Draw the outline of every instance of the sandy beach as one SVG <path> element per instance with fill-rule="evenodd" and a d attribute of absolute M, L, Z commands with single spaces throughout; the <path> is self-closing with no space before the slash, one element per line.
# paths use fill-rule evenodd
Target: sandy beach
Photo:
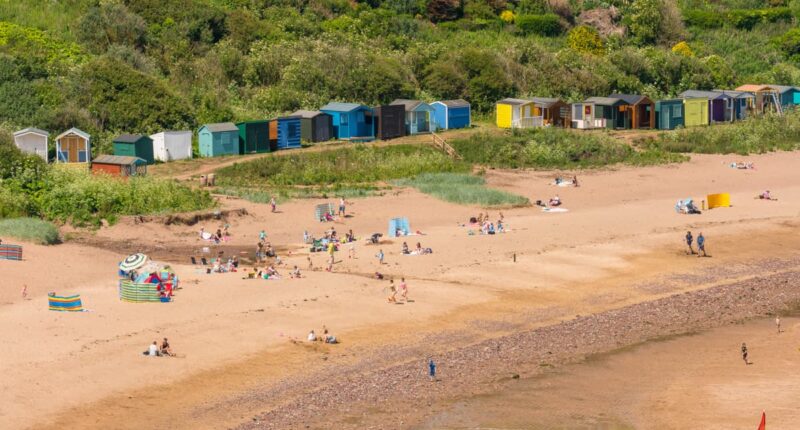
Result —
<path fill-rule="evenodd" d="M 222 199 L 222 210 L 244 209 L 245 214 L 187 225 L 128 219 L 93 233 L 67 232 L 74 239 L 52 248 L 25 244 L 25 262 L 0 261 L 0 336 L 8 347 L 0 357 L 0 428 L 332 428 L 419 428 L 523 427 L 537 416 L 510 411 L 521 421 L 498 421 L 498 414 L 470 415 L 458 411 L 462 403 L 478 411 L 505 395 L 524 396 L 525 390 L 509 391 L 509 380 L 533 386 L 552 377 L 557 397 L 596 420 L 598 411 L 565 393 L 576 374 L 597 380 L 605 370 L 634 361 L 648 382 L 681 373 L 680 360 L 661 360 L 653 370 L 643 364 L 668 343 L 649 345 L 613 357 L 604 370 L 579 363 L 588 356 L 666 336 L 716 327 L 789 309 L 800 296 L 800 286 L 795 283 L 799 254 L 800 152 L 747 156 L 757 170 L 734 170 L 727 165 L 744 157 L 696 155 L 688 164 L 578 172 L 582 187 L 564 188 L 548 185 L 559 172 L 487 171 L 488 185 L 543 201 L 558 193 L 569 213 L 544 213 L 535 207 L 502 210 L 509 232 L 493 236 L 469 235 L 466 221 L 482 209 L 449 204 L 409 189 L 349 202 L 350 217 L 333 224 L 341 235 L 351 228 L 360 239 L 386 230 L 389 218 L 405 215 L 422 235 L 404 238 L 412 248 L 418 241 L 435 251 L 430 255 L 404 256 L 399 252 L 403 240 L 391 239 L 377 246 L 358 241 L 355 260 L 339 251 L 333 273 L 307 269 L 308 250 L 301 244 L 304 230 L 318 236 L 332 225 L 314 221 L 313 205 L 325 201 L 299 200 L 280 205 L 276 214 L 266 206 L 235 199 Z M 286 264 L 278 269 L 286 275 L 294 264 L 303 269 L 303 279 L 248 280 L 241 273 L 207 274 L 188 260 L 210 246 L 198 239 L 198 228 L 215 229 L 227 221 L 233 236 L 223 247 L 227 255 L 254 251 L 262 228 Z M 184 285 L 172 304 L 131 304 L 118 299 L 116 264 L 129 253 L 142 251 L 174 266 Z M 640 408 L 616 409 L 609 422 L 636 428 L 685 416 L 693 398 L 683 398 L 694 379 L 683 374 L 684 389 L 662 398 L 640 394 Z M 754 413 L 726 414 L 744 401 L 722 392 L 714 398 L 719 404 L 707 420 L 733 426 L 754 426 Z M 730 192 L 733 205 L 689 216 L 675 213 L 676 200 L 692 196 L 697 202 L 716 192 Z M 554 360 L 534 359 L 538 329 L 583 346 L 553 351 Z M 87 313 L 69 314 L 48 311 L 46 294 L 81 294 Z M 787 319 L 787 336 L 757 345 L 783 367 L 797 321 Z M 413 303 L 387 304 L 388 282 L 373 278 L 376 271 L 396 280 L 405 276 Z M 710 259 L 686 255 L 682 239 L 687 229 L 706 235 Z M 148 344 L 165 336 L 184 358 L 147 358 L 141 354 Z M 749 376 L 720 368 L 698 383 L 741 387 Z M 343 342 L 337 346 L 304 342 L 307 332 L 325 325 Z M 765 359 L 753 366 L 767 378 L 779 378 L 786 369 Z M 428 356 L 440 361 L 441 382 L 431 384 L 424 372 Z M 722 362 L 723 344 L 715 343 L 694 363 Z M 600 324 L 598 318 L 613 318 L 614 312 L 635 312 L 626 325 Z M 666 303 L 655 322 L 647 324 L 643 308 L 653 303 Z M 761 323 L 721 328 L 725 338 L 745 335 L 724 330 L 758 330 Z M 779 201 L 753 199 L 767 188 Z M 316 269 L 324 266 L 325 254 L 310 255 Z M 380 249 L 387 255 L 383 266 L 373 257 Z M 556 417 L 553 425 L 581 423 Z M 492 341 L 505 346 L 493 357 Z M 21 298 L 21 286 L 28 285 L 29 298 Z M 689 343 L 706 335 L 673 340 Z M 708 390 L 698 393 L 698 401 L 709 398 Z M 573 333 L 557 332 L 569 324 Z M 632 386 L 622 377 L 618 387 Z"/>

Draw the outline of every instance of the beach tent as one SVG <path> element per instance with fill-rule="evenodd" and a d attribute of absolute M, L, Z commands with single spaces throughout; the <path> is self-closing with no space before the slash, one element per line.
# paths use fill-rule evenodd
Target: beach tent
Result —
<path fill-rule="evenodd" d="M 184 131 L 165 131 L 150 135 L 153 145 L 154 159 L 165 162 L 192 158 L 192 132 L 188 130 Z"/>
<path fill-rule="evenodd" d="M 41 157 L 46 161 L 48 160 L 48 146 L 49 132 L 35 128 L 30 127 L 13 133 L 15 145 L 22 151 L 28 153 L 37 155 Z"/>
<path fill-rule="evenodd" d="M 711 194 L 707 196 L 708 209 L 711 209 L 721 207 L 731 207 L 730 200 L 730 193 L 720 193 L 718 194 Z"/>
<path fill-rule="evenodd" d="M 0 260 L 13 260 L 18 261 L 22 260 L 22 256 L 23 250 L 22 246 L 9 244 L 0 244 Z"/>
<path fill-rule="evenodd" d="M 404 217 L 398 218 L 393 218 L 389 221 L 388 230 L 388 237 L 398 237 L 397 232 L 400 231 L 404 235 L 409 235 L 411 232 L 410 225 L 408 219 Z"/>
<path fill-rule="evenodd" d="M 471 126 L 471 105 L 466 101 L 462 99 L 444 100 L 430 103 L 434 110 L 434 118 L 437 128 L 442 129 L 452 129 L 465 128 Z"/>
<path fill-rule="evenodd" d="M 57 311 L 80 312 L 84 311 L 80 295 L 66 296 L 58 296 L 53 293 L 48 294 L 49 310 L 53 311 Z"/>
<path fill-rule="evenodd" d="M 152 164 L 155 162 L 152 139 L 149 136 L 141 135 L 122 134 L 113 140 L 113 151 L 115 156 L 136 157 L 142 159 L 148 164 Z"/>
<path fill-rule="evenodd" d="M 334 204 L 330 203 L 326 203 L 324 204 L 320 204 L 315 206 L 315 219 L 318 221 L 323 221 L 326 213 L 330 213 L 333 217 L 336 213 Z"/>

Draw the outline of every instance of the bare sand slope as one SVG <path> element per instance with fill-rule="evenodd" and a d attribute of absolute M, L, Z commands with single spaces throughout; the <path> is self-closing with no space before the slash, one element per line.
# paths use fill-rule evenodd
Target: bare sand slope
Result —
<path fill-rule="evenodd" d="M 555 173 L 490 171 L 489 184 L 542 200 L 558 192 L 570 213 L 546 214 L 533 207 L 503 211 L 511 232 L 493 237 L 467 235 L 468 226 L 461 225 L 480 209 L 447 204 L 411 190 L 355 201 L 347 208 L 354 216 L 334 225 L 341 234 L 351 228 L 360 237 L 385 230 L 389 217 L 404 215 L 425 235 L 406 238 L 412 248 L 418 240 L 435 252 L 426 256 L 400 256 L 401 239 L 377 246 L 356 245 L 356 260 L 340 251 L 334 273 L 306 272 L 306 279 L 270 281 L 241 280 L 241 274 L 205 275 L 192 266 L 177 265 L 185 283 L 174 304 L 135 305 L 118 301 L 114 265 L 128 252 L 147 245 L 186 254 L 208 245 L 196 239 L 197 226 L 122 223 L 96 233 L 96 241 L 112 243 L 106 249 L 68 244 L 50 248 L 26 246 L 26 262 L 0 262 L 4 286 L 0 291 L 0 335 L 11 348 L 1 356 L 0 428 L 18 428 L 82 418 L 75 426 L 141 425 L 150 419 L 130 411 L 163 401 L 158 395 L 189 386 L 197 395 L 170 396 L 174 407 L 158 414 L 173 427 L 199 428 L 195 413 L 208 399 L 232 396 L 250 383 L 269 383 L 311 365 L 297 360 L 308 356 L 288 341 L 325 324 L 346 341 L 336 350 L 342 354 L 400 340 L 411 343 L 423 334 L 461 327 L 477 318 L 489 320 L 520 320 L 532 325 L 670 294 L 674 290 L 644 291 L 635 288 L 636 281 L 673 272 L 681 273 L 761 256 L 769 252 L 789 254 L 798 249 L 791 222 L 800 211 L 800 152 L 750 157 L 759 170 L 742 172 L 725 166 L 732 157 L 698 156 L 684 165 L 580 173 L 581 188 L 559 188 L 548 185 Z M 288 264 L 306 268 L 307 252 L 299 245 L 304 229 L 317 235 L 328 226 L 313 220 L 313 200 L 283 204 L 275 215 L 264 206 L 237 200 L 224 200 L 225 207 L 246 207 L 251 215 L 229 220 L 233 237 L 226 247 L 253 252 L 260 228 L 266 229 L 273 244 L 295 251 L 283 255 Z M 672 208 L 677 199 L 730 190 L 735 207 L 709 211 L 700 216 L 677 215 Z M 387 283 L 369 278 L 375 271 L 408 278 L 414 303 L 398 306 L 386 304 Z M 80 293 L 91 312 L 77 315 L 48 312 L 45 293 L 55 290 L 61 294 Z M 706 233 L 713 259 L 686 258 L 682 253 L 681 232 L 687 228 Z M 166 336 L 186 359 L 148 360 L 140 355 L 149 343 Z M 239 422 L 250 410 L 204 417 L 209 428 Z M 777 203 L 754 200 L 753 196 L 767 188 L 780 199 Z M 215 374 L 227 376 L 218 386 L 191 379 L 201 375 L 208 380 Z M 493 332 L 475 328 L 474 337 L 490 336 L 519 326 L 512 325 Z M 383 248 L 388 264 L 379 267 L 373 254 Z M 18 293 L 23 283 L 28 285 L 32 300 L 23 301 Z M 322 266 L 324 255 L 313 255 L 314 265 Z M 238 375 L 237 366 L 253 371 L 253 375 Z M 259 367 L 247 360 L 281 364 Z M 70 419 L 60 414 L 79 407 Z M 188 261 L 188 255 L 175 256 L 175 261 Z M 681 288 L 703 288 L 702 283 Z M 218 226 L 206 223 L 207 231 Z"/>

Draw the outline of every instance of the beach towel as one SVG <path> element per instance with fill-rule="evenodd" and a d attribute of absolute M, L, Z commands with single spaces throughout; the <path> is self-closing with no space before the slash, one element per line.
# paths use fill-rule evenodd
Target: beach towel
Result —
<path fill-rule="evenodd" d="M 559 213 L 568 212 L 568 209 L 564 208 L 556 207 L 558 208 L 550 208 L 544 207 L 546 208 L 542 208 L 542 212 L 553 213 Z"/>
<path fill-rule="evenodd" d="M 9 260 L 22 261 L 22 253 L 23 249 L 22 246 L 9 244 L 2 244 L 0 247 L 0 260 Z"/>
<path fill-rule="evenodd" d="M 551 183 L 551 185 L 553 185 L 561 187 L 572 187 L 574 186 L 574 182 L 570 180 L 571 181 L 562 181 L 558 183 L 554 182 Z"/>
<path fill-rule="evenodd" d="M 49 310 L 54 311 L 83 312 L 82 303 L 80 295 L 66 296 L 49 295 L 48 297 L 49 305 Z"/>
<path fill-rule="evenodd" d="M 201 234 L 201 239 L 206 240 L 212 240 L 213 235 L 209 232 L 204 232 L 202 233 Z"/>

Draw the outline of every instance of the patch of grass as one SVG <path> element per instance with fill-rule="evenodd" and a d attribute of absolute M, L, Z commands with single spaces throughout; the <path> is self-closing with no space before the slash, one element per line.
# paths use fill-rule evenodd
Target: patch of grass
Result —
<path fill-rule="evenodd" d="M 679 153 L 734 154 L 746 155 L 754 153 L 762 153 L 780 150 L 790 151 L 800 148 L 800 111 L 789 111 L 783 116 L 769 115 L 762 118 L 752 118 L 731 124 L 688 128 L 661 135 L 656 139 L 641 144 L 649 150 Z"/>
<path fill-rule="evenodd" d="M 275 187 L 318 185 L 329 186 L 333 185 L 360 188 L 365 184 L 402 178 L 429 172 L 467 172 L 472 167 L 468 164 L 454 160 L 429 146 L 399 145 L 384 147 L 353 145 L 354 146 L 325 151 L 300 153 L 280 156 L 273 155 L 246 162 L 234 164 L 217 171 L 217 180 L 220 185 L 231 186 L 257 187 L 266 185 Z"/>
<path fill-rule="evenodd" d="M 484 178 L 467 174 L 447 173 L 428 173 L 416 176 L 412 178 L 395 181 L 396 185 L 413 187 L 424 193 L 452 203 L 468 205 L 476 204 L 485 207 L 526 206 L 530 204 L 528 198 L 499 190 L 486 188 Z"/>
<path fill-rule="evenodd" d="M 374 186 L 365 185 L 358 187 L 281 187 L 266 189 L 260 188 L 226 187 L 220 188 L 216 191 L 220 194 L 237 197 L 256 203 L 266 204 L 270 202 L 271 197 L 275 196 L 278 203 L 296 199 L 336 198 L 341 197 L 347 199 L 368 197 L 378 195 L 382 195 L 387 188 Z"/>
<path fill-rule="evenodd" d="M 662 164 L 685 160 L 658 148 L 652 148 L 644 153 L 639 153 L 632 147 L 604 133 L 586 133 L 554 128 L 515 130 L 504 135 L 477 134 L 465 139 L 451 139 L 451 144 L 466 161 L 498 168 L 551 168 L 564 169 L 601 167 L 621 163 L 637 165 L 654 164 Z"/>
<path fill-rule="evenodd" d="M 0 238 L 7 238 L 9 237 L 29 242 L 46 245 L 52 245 L 60 242 L 58 229 L 52 223 L 35 218 L 12 218 L 10 219 L 4 219 L 0 220 Z"/>

